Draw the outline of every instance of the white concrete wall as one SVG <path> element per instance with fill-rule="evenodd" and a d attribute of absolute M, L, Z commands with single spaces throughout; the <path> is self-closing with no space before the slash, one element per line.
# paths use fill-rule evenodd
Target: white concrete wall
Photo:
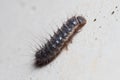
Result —
<path fill-rule="evenodd" d="M 120 80 L 120 0 L 0 0 L 0 80 Z M 53 31 L 56 31 L 58 27 L 61 27 L 62 23 L 72 16 L 81 15 L 85 17 L 87 21 L 87 23 L 80 33 L 75 36 L 72 43 L 68 46 L 68 50 L 64 50 L 53 62 L 46 66 L 42 68 L 37 69 L 33 67 L 34 59 L 34 50 L 37 46 L 37 44 L 43 44 L 46 38 L 49 39 L 49 34 L 53 35 Z M 114 11 L 114 14 L 111 13 Z M 96 19 L 96 21 L 93 20 Z"/>

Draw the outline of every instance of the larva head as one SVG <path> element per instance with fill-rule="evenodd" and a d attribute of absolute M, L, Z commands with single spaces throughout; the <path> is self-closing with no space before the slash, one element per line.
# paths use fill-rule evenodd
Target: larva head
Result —
<path fill-rule="evenodd" d="M 78 16 L 77 19 L 80 25 L 82 25 L 82 26 L 86 24 L 86 19 L 84 17 L 80 16 Z"/>

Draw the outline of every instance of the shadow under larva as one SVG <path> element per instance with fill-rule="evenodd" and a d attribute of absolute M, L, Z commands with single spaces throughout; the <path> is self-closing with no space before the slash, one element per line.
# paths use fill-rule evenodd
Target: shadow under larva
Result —
<path fill-rule="evenodd" d="M 51 39 L 46 42 L 42 47 L 41 45 L 41 49 L 37 50 L 35 54 L 35 66 L 38 67 L 42 67 L 46 65 L 55 59 L 61 52 L 66 46 L 67 48 L 68 43 L 72 40 L 73 36 L 86 24 L 86 19 L 84 17 L 80 16 L 73 16 L 73 17 L 67 20 L 65 24 L 63 24 L 61 28 L 57 30 L 56 34 L 55 32 L 53 36 L 51 36 Z"/>

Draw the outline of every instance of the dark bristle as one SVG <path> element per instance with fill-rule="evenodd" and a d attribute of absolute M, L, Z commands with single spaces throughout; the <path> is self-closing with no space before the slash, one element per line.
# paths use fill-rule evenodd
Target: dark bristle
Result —
<path fill-rule="evenodd" d="M 63 33 L 63 38 L 67 38 L 65 37 L 67 36 L 69 32 L 67 26 L 68 25 L 63 24 L 62 28 L 61 26 L 61 30 Z"/>
<path fill-rule="evenodd" d="M 51 52 L 51 54 L 53 49 L 51 41 L 49 41 L 48 44 L 47 44 Z"/>
<path fill-rule="evenodd" d="M 46 53 L 51 53 L 50 49 L 47 43 L 46 45 L 45 43 L 45 47 Z"/>
<path fill-rule="evenodd" d="M 68 30 L 68 26 L 65 24 L 64 23 L 61 29 L 62 31 L 68 33 L 69 31 Z"/>

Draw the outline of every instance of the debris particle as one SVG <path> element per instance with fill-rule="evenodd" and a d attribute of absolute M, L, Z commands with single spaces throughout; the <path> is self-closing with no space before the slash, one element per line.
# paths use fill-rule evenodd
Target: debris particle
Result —
<path fill-rule="evenodd" d="M 112 11 L 111 15 L 113 15 L 115 12 L 116 11 Z"/>
<path fill-rule="evenodd" d="M 114 7 L 117 8 L 118 8 L 118 6 Z"/>
<path fill-rule="evenodd" d="M 96 20 L 97 19 L 92 20 L 95 22 Z"/>
<path fill-rule="evenodd" d="M 102 26 L 99 26 L 99 28 L 102 28 Z"/>
<path fill-rule="evenodd" d="M 97 36 L 96 38 L 95 36 L 95 40 L 98 40 Z"/>
<path fill-rule="evenodd" d="M 31 6 L 32 10 L 36 10 L 36 6 L 32 6 L 32 8 Z"/>

